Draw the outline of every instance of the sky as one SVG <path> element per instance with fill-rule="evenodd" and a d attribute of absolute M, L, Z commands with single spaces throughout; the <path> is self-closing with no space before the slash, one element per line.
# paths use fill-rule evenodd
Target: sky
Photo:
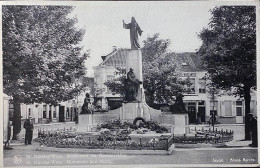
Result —
<path fill-rule="evenodd" d="M 122 20 L 124 19 L 126 23 L 130 22 L 133 15 L 143 31 L 143 33 L 139 40 L 142 47 L 142 41 L 145 40 L 148 36 L 152 36 L 156 33 L 160 33 L 160 38 L 171 40 L 170 51 L 177 52 L 195 52 L 200 46 L 202 41 L 198 38 L 198 34 L 203 28 L 207 26 L 211 17 L 210 9 L 213 9 L 216 5 L 212 3 L 203 2 L 199 3 L 175 2 L 166 1 L 156 2 L 147 2 L 144 1 L 140 2 L 99 2 L 82 4 L 76 7 L 72 14 L 78 18 L 78 22 L 77 26 L 85 29 L 86 31 L 82 44 L 84 45 L 85 50 L 90 49 L 90 58 L 87 59 L 86 64 L 88 69 L 87 74 L 88 77 L 94 77 L 92 67 L 102 63 L 101 56 L 109 54 L 112 50 L 112 46 L 117 46 L 117 48 L 130 48 L 130 34 L 129 30 L 123 28 Z"/>

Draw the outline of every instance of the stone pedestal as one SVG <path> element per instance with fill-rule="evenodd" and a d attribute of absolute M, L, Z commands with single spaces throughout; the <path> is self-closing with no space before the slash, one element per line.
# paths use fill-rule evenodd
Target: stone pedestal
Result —
<path fill-rule="evenodd" d="M 150 120 L 150 116 L 149 109 L 148 105 L 145 102 L 145 97 L 143 88 L 143 84 L 141 84 L 138 90 L 137 101 L 133 102 L 123 103 L 123 105 L 120 110 L 120 119 L 123 120 L 133 120 L 137 117 L 141 117 L 145 119 L 146 120 Z M 134 70 L 135 76 L 137 79 L 143 82 L 142 67 L 142 57 L 141 50 L 130 50 L 129 49 L 128 54 L 126 57 L 126 72 L 129 72 L 130 68 L 132 68 Z"/>
<path fill-rule="evenodd" d="M 77 132 L 90 132 L 92 127 L 93 127 L 93 119 L 92 114 L 79 114 L 78 119 L 78 125 Z"/>
<path fill-rule="evenodd" d="M 143 102 L 130 102 L 128 103 L 123 103 L 121 108 L 120 109 L 120 120 L 125 121 L 132 121 L 137 117 L 141 117 L 147 121 L 150 121 L 151 117 L 149 111 L 149 107 Z"/>
<path fill-rule="evenodd" d="M 175 134 L 176 135 L 181 135 L 189 133 L 187 132 L 188 122 L 188 114 L 173 114 L 174 116 L 174 127 L 171 132 Z"/>

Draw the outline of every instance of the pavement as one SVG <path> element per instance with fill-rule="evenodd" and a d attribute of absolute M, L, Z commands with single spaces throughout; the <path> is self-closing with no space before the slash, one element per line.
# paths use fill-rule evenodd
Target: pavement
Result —
<path fill-rule="evenodd" d="M 38 134 L 38 129 L 43 129 L 46 131 L 50 131 L 60 129 L 72 129 L 77 127 L 76 123 L 70 122 L 68 123 L 61 123 L 39 124 L 34 124 L 34 132 L 32 145 L 25 145 L 23 136 L 21 135 L 19 140 L 11 140 L 10 144 L 11 150 L 3 150 L 3 163 L 4 167 L 13 167 L 48 166 L 70 166 L 70 167 L 82 165 L 85 167 L 95 167 L 99 165 L 107 166 L 110 165 L 135 165 L 132 167 L 165 167 L 168 163 L 169 167 L 176 166 L 183 167 L 183 164 L 190 164 L 193 168 L 195 164 L 210 164 L 210 166 L 215 165 L 214 167 L 218 167 L 218 165 L 229 164 L 227 165 L 234 164 L 238 165 L 243 164 L 243 167 L 254 166 L 258 163 L 258 148 L 254 147 L 250 147 L 251 141 L 235 140 L 226 143 L 220 147 L 210 145 L 206 147 L 202 145 L 198 147 L 196 143 L 194 148 L 180 148 L 176 147 L 171 155 L 164 155 L 160 156 L 150 155 L 128 155 L 120 154 L 120 150 L 117 154 L 110 155 L 101 153 L 99 154 L 93 154 L 71 153 L 69 148 L 66 152 L 36 151 L 36 148 L 39 147 L 39 142 L 35 141 Z"/>
<path fill-rule="evenodd" d="M 114 151 L 119 153 L 110 154 L 98 153 L 100 154 L 73 153 L 68 149 L 64 148 L 64 152 L 42 151 L 37 151 L 36 148 L 39 147 L 39 142 L 33 141 L 32 145 L 26 145 L 21 141 L 12 141 L 11 146 L 13 150 L 3 150 L 3 163 L 4 167 L 24 167 L 45 166 L 49 167 L 54 166 L 63 167 L 67 166 L 72 167 L 95 167 L 101 165 L 107 167 L 119 165 L 127 165 L 131 167 L 169 167 L 183 167 L 183 164 L 188 164 L 192 167 L 196 166 L 196 164 L 210 165 L 216 167 L 221 167 L 225 164 L 230 165 L 238 165 L 236 167 L 243 165 L 243 167 L 254 167 L 258 162 L 258 152 L 257 148 L 246 146 L 251 141 L 241 142 L 236 141 L 228 143 L 230 146 L 223 148 L 174 148 L 172 155 L 131 155 L 121 154 L 120 150 Z"/>

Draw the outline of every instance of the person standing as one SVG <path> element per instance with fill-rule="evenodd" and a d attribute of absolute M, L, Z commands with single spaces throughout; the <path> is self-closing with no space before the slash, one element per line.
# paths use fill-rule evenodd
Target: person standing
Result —
<path fill-rule="evenodd" d="M 7 150 L 12 149 L 10 146 L 11 130 L 11 124 L 12 126 L 11 121 L 9 121 L 8 124 L 8 130 L 7 141 L 5 143 L 4 149 Z"/>
<path fill-rule="evenodd" d="M 252 140 L 252 144 L 248 145 L 252 147 L 256 147 L 258 146 L 257 133 L 257 120 L 250 112 L 248 115 L 250 122 L 250 128 Z"/>
<path fill-rule="evenodd" d="M 24 124 L 24 127 L 26 131 L 25 136 L 25 145 L 29 144 L 30 145 L 32 141 L 33 133 L 34 126 L 33 125 L 32 117 L 30 116 L 29 115 L 29 119 L 26 120 Z"/>

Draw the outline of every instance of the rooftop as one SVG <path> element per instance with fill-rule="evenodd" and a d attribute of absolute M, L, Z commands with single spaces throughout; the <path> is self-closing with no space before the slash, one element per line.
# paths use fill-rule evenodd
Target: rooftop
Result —
<path fill-rule="evenodd" d="M 176 53 L 172 52 L 173 57 L 175 57 L 176 64 L 177 66 L 177 70 L 183 72 L 189 72 L 204 71 L 201 66 L 201 57 L 194 52 L 192 52 Z M 103 62 L 99 65 L 104 65 L 118 67 L 125 67 L 126 65 L 126 57 L 130 49 L 126 49 L 120 48 L 118 49 L 114 49 L 112 52 L 105 56 L 101 56 L 103 60 Z"/>
<path fill-rule="evenodd" d="M 193 52 L 185 52 L 183 53 L 177 53 L 175 54 L 176 58 L 176 61 L 177 69 L 182 72 L 190 72 L 203 71 L 201 64 L 201 60 L 200 56 Z"/>

